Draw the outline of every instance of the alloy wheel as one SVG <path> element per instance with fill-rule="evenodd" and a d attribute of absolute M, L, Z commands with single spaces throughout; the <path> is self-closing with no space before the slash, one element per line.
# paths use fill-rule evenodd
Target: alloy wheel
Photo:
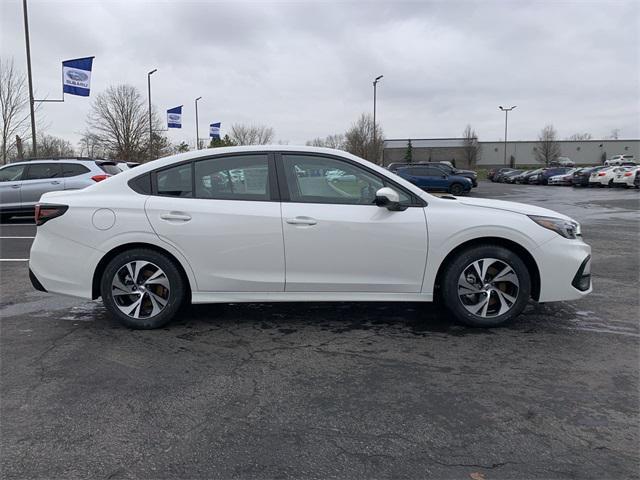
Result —
<path fill-rule="evenodd" d="M 153 317 L 162 312 L 168 302 L 170 293 L 170 285 L 168 277 L 163 270 L 153 263 L 142 260 L 128 262 L 117 271 L 112 280 L 111 292 L 115 305 L 126 315 L 135 319 L 143 319 Z"/>
<path fill-rule="evenodd" d="M 486 318 L 499 316 L 508 312 L 516 303 L 520 287 L 518 277 L 512 266 L 503 260 L 492 258 L 483 258 L 473 262 L 464 268 L 458 279 L 458 296 L 465 309 L 475 315 Z"/>

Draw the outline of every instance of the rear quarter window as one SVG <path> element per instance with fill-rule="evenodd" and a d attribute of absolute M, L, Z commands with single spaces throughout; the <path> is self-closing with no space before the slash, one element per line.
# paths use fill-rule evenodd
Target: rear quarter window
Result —
<path fill-rule="evenodd" d="M 90 172 L 90 169 L 85 166 L 81 164 L 74 164 L 66 163 L 62 165 L 63 177 L 72 177 L 81 175 Z"/>
<path fill-rule="evenodd" d="M 115 163 L 103 162 L 96 162 L 96 164 L 101 170 L 110 175 L 116 175 L 122 172 L 122 170 Z"/>

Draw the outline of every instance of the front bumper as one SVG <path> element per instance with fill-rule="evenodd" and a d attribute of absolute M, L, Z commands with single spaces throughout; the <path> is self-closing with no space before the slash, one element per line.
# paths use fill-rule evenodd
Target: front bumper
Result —
<path fill-rule="evenodd" d="M 541 283 L 539 301 L 544 302 L 574 300 L 584 297 L 592 291 L 590 266 L 591 262 L 591 247 L 579 239 L 573 241 L 559 236 L 541 245 L 536 251 L 536 259 L 540 272 Z M 574 284 L 575 279 L 588 273 L 589 277 L 586 289 L 577 288 Z"/>

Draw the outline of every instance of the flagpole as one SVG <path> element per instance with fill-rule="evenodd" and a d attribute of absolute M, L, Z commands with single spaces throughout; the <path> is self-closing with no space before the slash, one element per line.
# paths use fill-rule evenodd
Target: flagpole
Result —
<path fill-rule="evenodd" d="M 196 131 L 196 149 L 198 150 L 200 149 L 199 138 L 199 134 L 198 113 L 198 101 L 203 97 L 199 97 L 195 99 L 195 111 Z"/>
<path fill-rule="evenodd" d="M 32 78 L 29 31 L 28 22 L 27 0 L 23 0 L 24 29 L 25 33 L 26 57 L 27 61 L 28 83 L 30 106 L 30 112 L 32 136 L 32 156 L 37 157 L 37 148 L 36 129 L 34 105 L 33 85 Z"/>
<path fill-rule="evenodd" d="M 149 127 L 149 160 L 152 160 L 153 156 L 152 145 L 153 138 L 152 133 L 152 117 L 151 94 L 151 75 L 157 71 L 157 69 L 148 72 L 148 105 Z"/>

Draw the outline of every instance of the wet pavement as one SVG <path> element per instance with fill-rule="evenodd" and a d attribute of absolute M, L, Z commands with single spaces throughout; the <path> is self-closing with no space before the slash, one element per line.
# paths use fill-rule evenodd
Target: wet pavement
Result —
<path fill-rule="evenodd" d="M 519 321 L 506 329 L 480 330 L 453 325 L 445 312 L 433 305 L 346 303 L 213 305 L 187 308 L 175 323 L 156 331 L 128 331 L 109 318 L 101 304 L 36 292 L 29 285 L 25 261 L 0 261 L 0 413 L 2 478 L 408 478 L 638 478 L 640 435 L 639 363 L 640 199 L 639 191 L 483 184 L 472 195 L 533 203 L 567 213 L 583 223 L 584 239 L 593 246 L 594 293 L 581 301 L 528 306 Z M 2 260 L 27 258 L 30 238 L 6 240 L 5 236 L 33 237 L 34 226 L 0 226 Z"/>

